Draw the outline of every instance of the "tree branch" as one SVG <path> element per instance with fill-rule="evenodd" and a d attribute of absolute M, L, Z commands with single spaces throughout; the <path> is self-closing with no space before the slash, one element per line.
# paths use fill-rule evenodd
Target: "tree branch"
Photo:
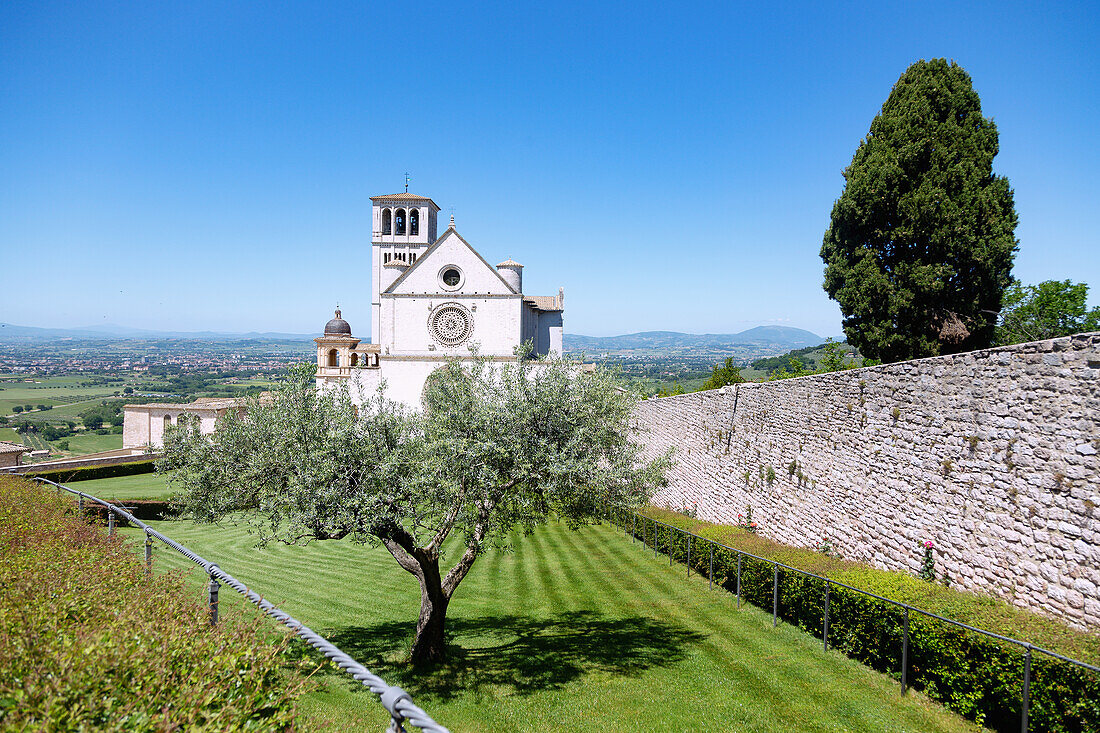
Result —
<path fill-rule="evenodd" d="M 462 502 L 465 496 L 465 486 L 455 499 L 444 520 L 436 534 L 429 544 L 424 548 L 425 552 L 433 555 L 437 554 L 443 542 L 449 534 L 462 508 Z"/>
<path fill-rule="evenodd" d="M 402 568 L 418 577 L 424 572 L 421 565 L 422 553 L 417 547 L 411 534 L 395 522 L 389 524 L 383 529 L 375 533 Z"/>
<path fill-rule="evenodd" d="M 445 596 L 448 600 L 469 571 L 481 550 L 481 543 L 486 535 L 488 526 L 489 508 L 486 501 L 479 502 L 478 520 L 475 525 L 473 533 L 468 542 L 466 549 L 456 565 L 451 569 L 441 583 L 442 589 Z"/>

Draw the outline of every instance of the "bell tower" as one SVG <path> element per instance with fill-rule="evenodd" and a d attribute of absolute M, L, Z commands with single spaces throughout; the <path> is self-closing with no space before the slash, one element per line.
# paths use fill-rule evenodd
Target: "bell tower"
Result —
<path fill-rule="evenodd" d="M 432 199 L 405 192 L 391 195 L 371 197 L 372 205 L 372 276 L 372 299 L 371 304 L 372 316 L 371 343 L 379 343 L 380 331 L 380 299 L 381 285 L 384 280 L 383 267 L 392 260 L 397 259 L 411 266 L 421 254 L 434 243 L 437 237 L 437 221 L 439 208 Z"/>

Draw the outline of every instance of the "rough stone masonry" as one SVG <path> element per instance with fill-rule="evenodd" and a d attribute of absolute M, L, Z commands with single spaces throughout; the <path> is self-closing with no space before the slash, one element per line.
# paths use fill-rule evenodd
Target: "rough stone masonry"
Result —
<path fill-rule="evenodd" d="M 946 574 L 952 586 L 1001 596 L 1016 605 L 1060 618 L 1078 627 L 1100 628 L 1100 429 L 1100 332 L 980 351 L 647 400 L 636 409 L 637 424 L 650 456 L 673 446 L 676 450 L 669 486 L 654 497 L 654 504 L 678 510 L 697 505 L 699 519 L 733 524 L 749 505 L 763 535 L 791 544 L 811 547 L 825 535 L 844 558 L 866 561 L 880 568 L 917 572 L 923 559 L 921 542 L 934 542 L 937 572 Z"/>

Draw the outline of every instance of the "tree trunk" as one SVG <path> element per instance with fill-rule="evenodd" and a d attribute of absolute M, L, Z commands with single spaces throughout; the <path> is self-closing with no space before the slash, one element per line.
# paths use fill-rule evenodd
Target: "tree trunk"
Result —
<path fill-rule="evenodd" d="M 420 570 L 417 575 L 422 590 L 421 607 L 416 632 L 411 651 L 411 660 L 413 664 L 429 663 L 442 661 L 446 655 L 445 623 L 449 598 L 442 588 L 438 559 L 431 560 L 421 559 Z"/>

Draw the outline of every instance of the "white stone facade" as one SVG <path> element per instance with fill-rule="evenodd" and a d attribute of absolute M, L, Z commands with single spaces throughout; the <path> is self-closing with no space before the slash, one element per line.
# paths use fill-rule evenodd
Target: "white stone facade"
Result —
<path fill-rule="evenodd" d="M 244 410 L 245 400 L 218 398 L 200 398 L 192 403 L 161 403 L 124 405 L 123 449 L 158 448 L 163 447 L 165 433 L 168 425 L 178 425 L 181 420 L 192 420 L 202 434 L 209 434 L 213 432 L 218 418 L 230 410 Z"/>
<path fill-rule="evenodd" d="M 637 409 L 638 428 L 650 455 L 676 447 L 670 485 L 655 496 L 654 503 L 678 510 L 696 503 L 700 519 L 733 524 L 750 504 L 763 535 L 794 545 L 812 546 L 825 535 L 845 558 L 866 561 L 881 568 L 917 572 L 923 557 L 918 543 L 933 541 L 937 568 L 956 587 L 999 595 L 1012 603 L 1095 630 L 1100 623 L 1100 333 L 833 373 L 648 400 Z"/>
<path fill-rule="evenodd" d="M 514 360 L 517 346 L 530 339 L 536 356 L 562 353 L 564 295 L 531 297 L 522 293 L 522 265 L 509 260 L 493 268 L 454 228 L 454 223 L 436 239 L 437 205 L 430 199 L 406 193 L 372 198 L 372 343 L 362 345 L 339 314 L 327 325 L 325 334 L 317 339 L 318 387 L 350 379 L 355 394 L 372 392 L 385 383 L 387 396 L 415 409 L 419 407 L 426 378 L 450 357 L 469 358 L 475 348 L 479 354 L 501 362 Z M 419 222 L 414 231 L 411 211 Z"/>

